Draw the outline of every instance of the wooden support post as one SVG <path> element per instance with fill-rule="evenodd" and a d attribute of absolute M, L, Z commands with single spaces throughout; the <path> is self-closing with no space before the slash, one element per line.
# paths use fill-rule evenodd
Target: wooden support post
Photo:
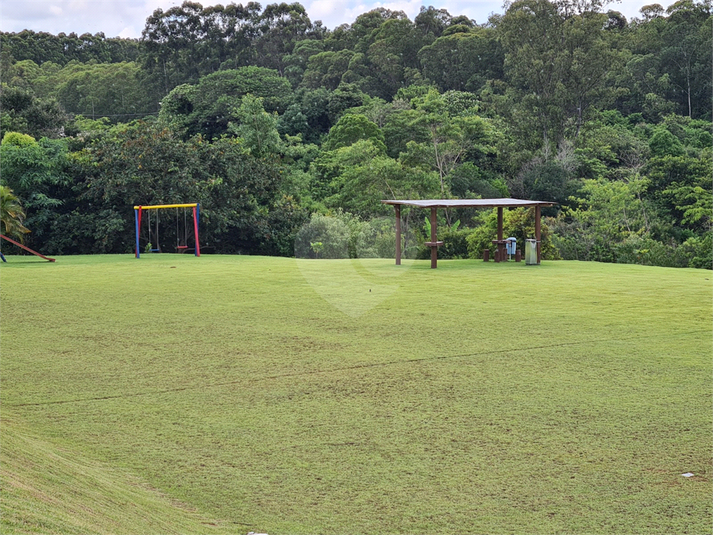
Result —
<path fill-rule="evenodd" d="M 401 246 L 401 214 L 400 205 L 394 205 L 395 211 L 395 218 L 396 232 L 395 230 L 396 238 L 396 265 L 401 265 L 401 253 L 402 255 Z"/>
<path fill-rule="evenodd" d="M 437 243 L 437 208 L 432 206 L 431 211 L 431 252 L 431 268 L 436 270 L 437 266 L 437 252 L 438 248 Z"/>
<path fill-rule="evenodd" d="M 502 207 L 498 207 L 497 212 L 497 240 L 502 242 L 503 238 L 503 209 Z"/>
<path fill-rule="evenodd" d="M 535 235 L 537 251 L 537 263 L 539 266 L 541 259 L 541 207 L 537 204 L 535 207 Z"/>
<path fill-rule="evenodd" d="M 497 245 L 496 262 L 502 261 L 506 261 L 507 258 L 504 253 L 503 236 L 503 207 L 498 207 L 497 212 Z"/>

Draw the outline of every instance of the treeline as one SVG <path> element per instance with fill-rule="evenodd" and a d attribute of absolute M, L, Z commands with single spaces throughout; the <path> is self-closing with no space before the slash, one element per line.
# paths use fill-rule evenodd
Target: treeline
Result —
<path fill-rule="evenodd" d="M 483 24 L 429 6 L 412 21 L 403 13 L 379 8 L 331 31 L 311 21 L 301 4 L 203 6 L 190 2 L 150 16 L 140 40 L 108 39 L 103 35 L 2 34 L 2 179 L 25 204 L 31 244 L 49 253 L 128 252 L 132 247 L 132 205 L 197 201 L 202 202 L 208 248 L 215 251 L 290 255 L 295 253 L 324 256 L 339 241 L 352 254 L 388 254 L 391 231 L 382 218 L 391 214 L 378 201 L 387 198 L 513 196 L 557 201 L 559 206 L 548 213 L 545 252 L 551 257 L 711 268 L 712 258 L 711 12 L 710 2 L 679 1 L 666 9 L 656 4 L 644 7 L 639 18 L 629 21 L 616 11 L 604 12 L 599 2 L 519 0 Z M 493 214 L 464 210 L 444 214 L 445 257 L 478 257 L 492 238 Z M 410 230 L 407 253 L 416 256 L 426 233 L 422 213 L 404 211 L 404 227 Z M 515 211 L 508 216 L 508 233 L 523 238 L 531 232 L 531 215 Z"/>

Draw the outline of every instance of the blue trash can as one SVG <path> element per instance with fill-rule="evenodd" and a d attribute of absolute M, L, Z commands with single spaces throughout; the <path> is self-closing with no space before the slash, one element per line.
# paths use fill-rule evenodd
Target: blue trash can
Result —
<path fill-rule="evenodd" d="M 512 237 L 510 237 L 506 239 L 506 244 L 507 254 L 510 255 L 515 255 L 516 253 L 516 238 Z"/>

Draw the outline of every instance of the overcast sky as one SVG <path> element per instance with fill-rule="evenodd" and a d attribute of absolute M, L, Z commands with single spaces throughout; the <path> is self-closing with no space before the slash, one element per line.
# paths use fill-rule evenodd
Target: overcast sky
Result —
<path fill-rule="evenodd" d="M 78 34 L 103 32 L 108 37 L 140 37 L 146 19 L 157 8 L 167 9 L 181 4 L 183 0 L 0 0 L 0 30 L 8 32 L 18 32 L 24 29 L 48 32 L 53 34 L 74 32 Z M 412 21 L 422 5 L 447 9 L 451 15 L 465 15 L 481 24 L 487 21 L 489 14 L 502 12 L 502 0 L 434 0 L 430 1 L 416 0 L 394 0 L 390 1 L 364 0 L 336 0 L 302 0 L 311 21 L 320 20 L 330 29 L 344 23 L 352 23 L 358 15 L 378 7 L 404 11 Z M 608 7 L 622 13 L 629 19 L 638 15 L 640 7 L 657 0 L 623 0 Z M 228 5 L 230 1 L 198 0 L 204 6 L 219 4 Z M 279 0 L 260 1 L 263 6 Z M 242 0 L 234 3 L 246 3 L 250 0 Z M 284 0 L 290 3 L 295 0 Z"/>

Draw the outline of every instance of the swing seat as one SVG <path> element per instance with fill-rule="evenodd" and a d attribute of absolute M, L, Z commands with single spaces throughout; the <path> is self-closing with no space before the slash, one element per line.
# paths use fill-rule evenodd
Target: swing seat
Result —
<path fill-rule="evenodd" d="M 179 245 L 178 247 L 177 245 L 177 249 L 181 250 L 184 249 L 188 249 L 188 246 L 183 245 Z"/>

